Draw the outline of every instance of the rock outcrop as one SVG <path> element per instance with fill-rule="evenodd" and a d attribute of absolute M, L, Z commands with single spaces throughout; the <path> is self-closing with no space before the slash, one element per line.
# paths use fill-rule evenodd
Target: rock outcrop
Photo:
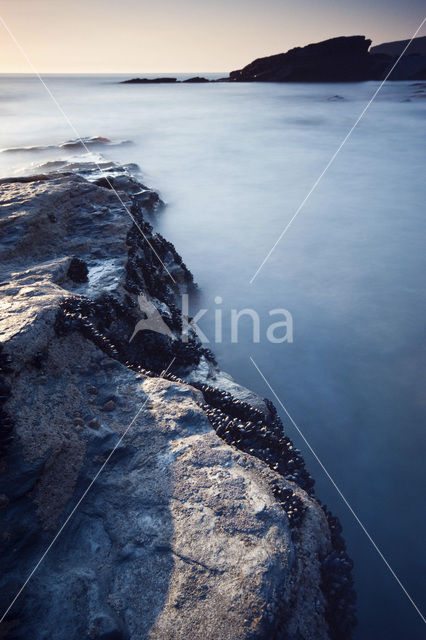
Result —
<path fill-rule="evenodd" d="M 143 78 L 134 78 L 123 81 L 119 84 L 160 84 L 193 83 L 206 83 L 211 82 L 206 77 L 195 76 L 181 81 L 174 77 Z"/>
<path fill-rule="evenodd" d="M 314 496 L 313 484 L 300 454 L 285 435 L 274 407 L 220 373 L 213 356 L 191 333 L 187 343 L 179 339 L 182 323 L 176 304 L 176 294 L 195 288 L 192 276 L 171 244 L 154 232 L 149 220 L 162 205 L 159 197 L 117 166 L 106 178 L 87 168 L 85 177 L 71 172 L 1 180 L 1 287 L 3 312 L 0 325 L 0 517 L 2 522 L 0 595 L 1 638 L 42 640 L 119 639 L 312 640 L 349 639 L 355 620 L 351 562 L 346 553 L 339 523 Z M 142 330 L 129 342 L 139 319 L 138 294 L 155 307 L 175 337 Z M 9 606 L 29 575 L 30 579 L 13 606 Z"/>
<path fill-rule="evenodd" d="M 172 83 L 172 84 L 177 82 L 177 78 L 173 77 L 169 77 L 147 78 L 141 78 L 137 77 L 122 81 L 121 84 L 164 84 L 164 83 L 168 84 Z"/>
<path fill-rule="evenodd" d="M 344 81 L 349 80 L 356 81 L 365 79 L 369 69 L 369 60 L 368 51 L 371 41 L 362 36 L 332 38 L 326 41 L 292 49 L 287 52 L 255 60 L 241 70 L 231 72 L 230 77 L 231 81 L 271 81 L 286 82 L 296 81 L 307 82 Z"/>
<path fill-rule="evenodd" d="M 198 76 L 194 76 L 183 81 L 183 83 L 206 83 L 210 81 L 207 78 Z"/>
<path fill-rule="evenodd" d="M 343 36 L 301 47 L 292 48 L 288 52 L 257 59 L 243 68 L 230 73 L 230 81 L 241 82 L 347 82 L 373 80 L 382 80 L 391 68 L 399 54 L 389 55 L 377 47 L 374 54 L 368 51 L 372 41 L 362 36 L 343 37 Z M 391 80 L 403 80 L 426 79 L 426 60 L 425 55 L 411 54 L 409 49 L 390 77 Z"/>

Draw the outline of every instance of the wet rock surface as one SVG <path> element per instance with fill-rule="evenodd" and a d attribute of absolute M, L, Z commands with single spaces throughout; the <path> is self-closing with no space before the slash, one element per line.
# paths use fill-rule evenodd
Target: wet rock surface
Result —
<path fill-rule="evenodd" d="M 272 404 L 238 385 L 217 369 L 214 358 L 192 335 L 188 343 L 180 341 L 181 321 L 176 305 L 176 294 L 195 288 L 193 278 L 172 245 L 154 231 L 148 220 L 161 206 L 159 196 L 122 172 L 106 179 L 87 172 L 88 180 L 72 173 L 2 181 L 1 290 L 5 309 L 1 319 L 0 376 L 0 517 L 2 521 L 0 607 L 4 611 L 62 525 L 64 530 L 1 625 L 2 638 L 118 638 L 305 639 L 350 638 L 355 619 L 351 562 L 346 553 L 339 523 L 314 496 L 313 483 L 299 451 L 293 447 Z M 151 300 L 176 339 L 145 330 L 128 342 L 141 315 L 137 301 L 141 292 Z M 104 469 L 84 495 L 103 465 Z"/>

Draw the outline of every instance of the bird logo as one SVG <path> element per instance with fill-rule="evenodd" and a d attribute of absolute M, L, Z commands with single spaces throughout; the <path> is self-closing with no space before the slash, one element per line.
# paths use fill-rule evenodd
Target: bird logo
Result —
<path fill-rule="evenodd" d="M 146 318 L 139 320 L 136 325 L 129 342 L 131 342 L 135 336 L 140 331 L 144 331 L 149 330 L 167 336 L 172 340 L 176 339 L 170 328 L 163 320 L 159 312 L 150 299 L 148 299 L 144 294 L 138 294 L 138 301 L 140 309 L 146 316 Z"/>

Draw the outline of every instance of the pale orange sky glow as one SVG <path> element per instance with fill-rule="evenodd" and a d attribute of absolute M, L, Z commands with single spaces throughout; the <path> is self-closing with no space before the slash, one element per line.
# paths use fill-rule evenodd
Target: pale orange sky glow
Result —
<path fill-rule="evenodd" d="M 359 1 L 269 0 L 260 1 L 244 0 L 184 0 L 180 1 L 162 0 L 155 2 L 143 0 L 75 0 L 71 2 L 60 0 L 0 0 L 0 14 L 24 49 L 36 69 L 43 73 L 137 73 L 229 71 L 243 66 L 255 58 L 339 35 L 365 34 L 377 43 L 389 40 L 406 38 L 416 29 L 422 18 L 422 2 L 410 0 L 404 3 L 387 0 Z M 0 23 L 0 72 L 31 72 L 29 65 Z"/>

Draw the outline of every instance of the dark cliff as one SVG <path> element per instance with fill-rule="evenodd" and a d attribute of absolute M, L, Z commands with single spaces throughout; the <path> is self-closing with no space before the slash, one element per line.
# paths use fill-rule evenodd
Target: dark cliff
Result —
<path fill-rule="evenodd" d="M 384 78 L 396 60 L 396 56 L 384 54 L 379 47 L 377 53 L 368 52 L 372 41 L 362 36 L 354 36 L 346 37 L 342 36 L 302 47 L 296 47 L 288 52 L 257 59 L 242 69 L 230 72 L 230 81 L 239 82 L 255 81 L 260 82 L 348 82 L 374 80 L 380 80 Z M 426 78 L 426 56 L 415 54 L 411 55 L 408 50 L 390 79 L 405 80 Z"/>

